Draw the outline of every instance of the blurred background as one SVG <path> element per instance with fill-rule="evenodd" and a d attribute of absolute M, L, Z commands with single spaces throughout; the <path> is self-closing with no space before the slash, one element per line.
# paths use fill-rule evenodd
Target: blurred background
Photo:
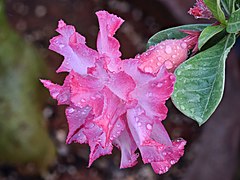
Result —
<path fill-rule="evenodd" d="M 232 51 L 227 62 L 226 90 L 220 106 L 207 123 L 200 127 L 193 121 L 183 115 L 168 100 L 169 114 L 164 124 L 172 138 L 182 137 L 188 141 L 185 154 L 178 163 L 171 168 L 166 174 L 160 176 L 155 174 L 149 165 L 143 165 L 140 158 L 138 165 L 132 168 L 119 170 L 120 152 L 114 148 L 113 155 L 102 157 L 95 161 L 91 168 L 87 168 L 89 149 L 87 145 L 74 144 L 66 145 L 65 141 L 68 129 L 63 106 L 57 106 L 55 101 L 49 96 L 47 90 L 43 88 L 38 79 L 43 78 L 51 79 L 53 82 L 62 83 L 66 73 L 56 74 L 55 71 L 61 63 L 64 58 L 48 49 L 49 39 L 56 35 L 55 30 L 59 19 L 63 19 L 66 23 L 74 25 L 79 33 L 86 37 L 88 46 L 95 48 L 98 29 L 97 19 L 95 13 L 98 10 L 104 9 L 125 19 L 125 23 L 121 27 L 116 36 L 120 42 L 121 46 L 122 58 L 128 58 L 144 51 L 147 41 L 152 35 L 161 30 L 170 27 L 190 23 L 204 23 L 204 21 L 196 20 L 186 12 L 194 5 L 194 0 L 132 0 L 31 0 L 0 0 L 0 130 L 0 180 L 30 179 L 63 180 L 103 180 L 119 179 L 134 180 L 228 180 L 240 180 L 240 66 L 238 44 Z"/>

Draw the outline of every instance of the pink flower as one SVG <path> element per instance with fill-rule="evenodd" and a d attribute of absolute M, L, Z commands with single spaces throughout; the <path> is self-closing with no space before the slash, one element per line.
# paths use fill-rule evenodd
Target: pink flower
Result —
<path fill-rule="evenodd" d="M 69 131 L 66 143 L 76 142 L 81 144 L 85 143 L 89 144 L 91 150 L 90 155 L 89 166 L 99 157 L 108 154 L 112 154 L 113 145 L 120 149 L 122 154 L 120 168 L 125 168 L 134 166 L 137 162 L 138 155 L 135 150 L 139 149 L 144 163 L 150 163 L 156 173 L 162 174 L 168 170 L 172 165 L 176 163 L 183 154 L 185 142 L 182 138 L 172 142 L 163 126 L 161 121 L 165 119 L 167 114 L 166 100 L 171 96 L 175 80 L 175 76 L 166 69 L 164 65 L 159 67 L 154 73 L 144 72 L 139 68 L 142 64 L 141 59 L 127 59 L 123 61 L 120 59 L 119 42 L 113 36 L 123 22 L 122 19 L 105 11 L 100 11 L 96 13 L 98 17 L 100 28 L 97 40 L 97 51 L 90 48 L 85 45 L 85 38 L 76 32 L 74 27 L 66 24 L 61 20 L 59 23 L 57 31 L 59 35 L 50 40 L 50 49 L 55 51 L 64 56 L 64 60 L 57 72 L 69 72 L 62 86 L 54 84 L 47 80 L 41 80 L 45 87 L 48 88 L 52 97 L 57 100 L 59 105 L 64 104 L 68 105 L 66 112 L 69 127 Z"/>
<path fill-rule="evenodd" d="M 188 11 L 189 14 L 194 16 L 196 19 L 200 18 L 205 19 L 209 19 L 213 17 L 212 13 L 211 12 L 206 5 L 203 0 L 196 0 L 196 2 L 193 8 L 189 8 L 191 9 Z"/>

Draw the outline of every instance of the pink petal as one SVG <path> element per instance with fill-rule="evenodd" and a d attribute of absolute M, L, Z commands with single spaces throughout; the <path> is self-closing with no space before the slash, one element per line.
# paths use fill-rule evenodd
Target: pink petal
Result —
<path fill-rule="evenodd" d="M 107 88 L 105 87 L 102 92 L 102 93 L 104 97 L 104 102 L 102 114 L 94 119 L 94 122 L 103 129 L 103 131 L 106 135 L 106 143 L 110 143 L 120 135 L 120 134 L 124 129 L 124 123 L 122 122 L 120 117 L 126 112 L 126 105 L 115 95 Z M 103 146 L 105 146 L 104 143 Z"/>
<path fill-rule="evenodd" d="M 151 165 L 155 173 L 160 174 L 162 174 L 168 171 L 170 167 L 176 163 L 177 163 L 181 156 L 183 156 L 184 152 L 184 147 L 186 143 L 186 141 L 182 139 L 178 139 L 180 140 L 173 141 L 173 146 L 166 149 L 163 153 L 165 157 L 165 160 L 160 162 L 152 162 Z"/>
<path fill-rule="evenodd" d="M 180 64 L 187 59 L 188 55 L 188 44 L 181 39 L 176 39 L 172 40 L 167 40 L 163 41 L 156 45 L 151 47 L 145 52 L 139 56 L 136 56 L 142 64 L 139 67 L 142 71 L 150 73 L 157 73 L 162 65 L 165 65 L 167 69 L 171 72 L 173 72 L 179 65 Z"/>
<path fill-rule="evenodd" d="M 164 67 L 163 65 L 159 71 L 158 69 L 158 73 L 154 75 L 152 74 L 145 73 L 139 70 L 138 67 L 140 63 L 139 61 L 135 60 L 131 59 L 133 60 L 124 60 L 123 63 L 123 68 L 125 72 L 133 78 L 136 83 L 136 87 L 135 89 L 131 94 L 132 98 L 138 100 L 138 104 L 146 111 L 146 115 L 150 117 L 156 116 L 161 119 L 166 119 L 167 109 L 165 105 L 166 100 L 170 97 L 173 91 L 175 80 L 175 76 L 171 73 L 168 72 Z"/>
<path fill-rule="evenodd" d="M 119 71 L 121 60 L 119 57 L 121 56 L 121 52 L 119 51 L 120 45 L 117 39 L 113 37 L 118 28 L 119 28 L 124 21 L 120 18 L 112 14 L 110 14 L 106 11 L 98 11 L 96 14 L 98 18 L 100 29 L 97 40 L 97 47 L 98 51 L 104 58 L 108 66 L 108 70 L 113 71 Z"/>
<path fill-rule="evenodd" d="M 128 97 L 130 92 L 134 90 L 135 86 L 135 83 L 131 77 L 124 72 L 122 71 L 118 73 L 111 73 L 109 74 L 110 76 L 109 80 L 107 84 L 107 87 L 116 95 L 120 98 L 126 101 L 127 101 Z"/>
<path fill-rule="evenodd" d="M 127 111 L 127 113 L 128 125 L 132 135 L 141 153 L 142 158 L 144 163 L 148 163 L 162 161 L 163 159 L 163 155 L 159 152 L 161 152 L 165 145 L 158 143 L 151 138 L 151 134 L 154 121 L 154 120 L 148 117 L 143 113 L 139 114 L 139 108 L 141 107 L 136 107 L 135 109 L 131 109 Z"/>
<path fill-rule="evenodd" d="M 96 58 L 98 58 L 98 53 L 95 51 L 89 48 L 85 45 L 85 38 L 76 32 L 74 27 L 70 25 L 66 25 L 62 20 L 60 21 L 59 22 L 59 26 L 57 30 L 60 34 L 50 40 L 50 44 L 49 49 L 50 49 L 64 56 L 64 60 L 57 72 L 69 72 L 73 70 L 81 74 L 86 74 L 87 72 L 87 68 L 95 66 L 94 65 L 94 61 L 95 63 Z"/>
<path fill-rule="evenodd" d="M 71 87 L 71 101 L 75 106 L 82 107 L 89 106 L 93 108 L 93 113 L 97 116 L 101 114 L 102 113 L 103 105 L 103 97 L 100 91 L 102 90 L 103 86 L 99 81 L 98 79 L 92 76 L 88 75 L 80 75 L 77 73 L 73 71 L 69 72 L 72 76 L 70 87 Z"/>
<path fill-rule="evenodd" d="M 186 142 L 183 140 L 177 140 L 172 143 L 166 131 L 159 120 L 155 119 L 152 119 L 148 117 L 143 113 L 139 115 L 139 111 L 137 108 L 135 109 L 128 110 L 127 116 L 128 118 L 128 123 L 130 130 L 137 145 L 141 153 L 142 158 L 144 163 L 151 163 L 156 173 L 163 173 L 167 171 L 171 165 L 176 163 L 183 154 L 184 150 L 184 146 Z"/>
<path fill-rule="evenodd" d="M 85 127 L 86 123 L 92 119 L 93 119 L 93 115 L 91 113 L 91 108 L 87 106 L 83 108 L 75 107 L 71 106 L 66 109 L 66 114 L 68 123 L 69 131 L 66 142 L 67 143 L 69 144 L 73 142 L 77 142 L 81 144 L 83 143 L 87 143 L 87 138 L 83 132 L 83 128 Z"/>
<path fill-rule="evenodd" d="M 205 19 L 209 19 L 213 17 L 212 13 L 205 4 L 203 0 L 196 0 L 196 2 L 193 8 L 189 8 L 191 9 L 188 11 L 189 14 L 194 16 L 196 19 L 200 18 Z"/>
<path fill-rule="evenodd" d="M 135 150 L 136 152 L 137 148 L 135 141 L 134 141 L 129 129 L 127 127 L 121 134 L 119 137 L 114 140 L 114 145 L 118 147 L 121 151 L 121 161 L 120 168 L 126 168 L 134 166 L 137 164 L 137 159 L 139 155 L 138 152 L 136 155 Z"/>
<path fill-rule="evenodd" d="M 68 75 L 65 80 L 63 86 L 62 86 L 55 84 L 48 80 L 40 80 L 46 88 L 48 88 L 50 93 L 52 97 L 58 101 L 58 105 L 65 104 L 69 104 L 70 102 L 70 89 L 69 82 L 71 78 L 72 77 Z"/>

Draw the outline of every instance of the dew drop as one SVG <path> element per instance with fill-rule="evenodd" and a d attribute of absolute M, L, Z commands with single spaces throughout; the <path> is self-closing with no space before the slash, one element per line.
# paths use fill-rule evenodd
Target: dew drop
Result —
<path fill-rule="evenodd" d="M 154 94 L 150 92 L 148 93 L 147 94 L 148 97 L 152 97 L 153 95 Z"/>
<path fill-rule="evenodd" d="M 163 46 L 159 46 L 160 50 L 161 49 L 165 48 Z"/>
<path fill-rule="evenodd" d="M 162 87 L 163 84 L 162 83 L 158 83 L 157 86 L 158 88 Z"/>
<path fill-rule="evenodd" d="M 137 117 L 135 117 L 136 122 L 140 121 L 139 120 L 139 118 Z"/>
<path fill-rule="evenodd" d="M 185 110 L 185 106 L 183 105 L 182 105 L 179 107 L 183 110 Z"/>
<path fill-rule="evenodd" d="M 162 153 L 164 157 L 165 156 L 168 154 L 165 152 Z"/>
<path fill-rule="evenodd" d="M 153 68 L 151 67 L 146 67 L 144 68 L 145 72 L 153 73 L 151 72 L 153 72 Z"/>
<path fill-rule="evenodd" d="M 175 76 L 174 75 L 170 75 L 169 79 L 170 78 L 172 80 L 176 79 L 175 78 Z"/>
<path fill-rule="evenodd" d="M 173 65 L 172 61 L 168 60 L 166 61 L 164 62 L 166 63 L 164 63 L 167 69 L 171 69 L 173 66 Z"/>
<path fill-rule="evenodd" d="M 157 66 L 161 66 L 162 64 L 163 63 L 157 62 Z"/>
<path fill-rule="evenodd" d="M 82 101 L 83 103 L 87 101 L 85 99 L 81 99 L 81 103 Z"/>
<path fill-rule="evenodd" d="M 168 44 L 165 49 L 165 51 L 167 54 L 171 54 L 172 53 L 172 49 Z"/>
<path fill-rule="evenodd" d="M 61 49 L 66 45 L 61 44 L 59 45 L 60 49 Z"/>
<path fill-rule="evenodd" d="M 143 124 L 140 122 L 136 125 L 141 126 Z"/>
<path fill-rule="evenodd" d="M 150 130 L 152 129 L 152 125 L 151 124 L 147 124 L 147 129 Z"/>
<path fill-rule="evenodd" d="M 92 97 L 91 95 L 91 99 L 94 100 L 97 98 L 93 96 Z"/>
<path fill-rule="evenodd" d="M 172 165 L 176 163 L 175 160 L 171 160 L 170 163 Z"/>
<path fill-rule="evenodd" d="M 68 111 L 69 113 L 73 113 L 75 110 L 73 108 L 69 108 Z"/>
<path fill-rule="evenodd" d="M 181 71 L 177 71 L 177 75 L 181 75 Z"/>
<path fill-rule="evenodd" d="M 176 55 L 172 55 L 172 58 L 176 58 Z"/>
<path fill-rule="evenodd" d="M 184 49 L 188 48 L 187 47 L 187 45 L 184 41 L 182 44 L 181 42 L 181 47 Z"/>

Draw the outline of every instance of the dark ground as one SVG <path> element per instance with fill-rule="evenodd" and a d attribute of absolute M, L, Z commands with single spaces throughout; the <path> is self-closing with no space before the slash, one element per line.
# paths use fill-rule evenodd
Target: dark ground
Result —
<path fill-rule="evenodd" d="M 115 149 L 113 155 L 100 158 L 95 162 L 91 168 L 87 168 L 89 150 L 87 146 L 77 144 L 65 145 L 65 140 L 67 132 L 67 124 L 64 113 L 64 107 L 56 106 L 56 102 L 49 97 L 46 101 L 46 105 L 43 112 L 47 120 L 50 135 L 56 145 L 58 153 L 57 161 L 47 172 L 40 176 L 31 174 L 31 164 L 20 167 L 7 167 L 2 165 L 0 171 L 0 179 L 12 180 L 15 179 L 57 179 L 61 180 L 74 179 L 89 180 L 93 179 L 100 180 L 104 179 L 149 180 L 155 179 L 164 180 L 176 180 L 180 179 L 189 180 L 235 180 L 240 179 L 240 114 L 238 113 L 240 108 L 240 77 L 239 54 L 236 49 L 234 54 L 232 52 L 228 62 L 226 90 L 220 106 L 207 123 L 201 127 L 177 111 L 172 104 L 168 101 L 169 113 L 168 119 L 164 122 L 169 133 L 172 138 L 182 137 L 188 141 L 185 154 L 183 158 L 165 174 L 160 176 L 155 174 L 149 165 L 143 165 L 140 161 L 137 166 L 129 169 L 119 170 L 120 153 Z M 54 53 L 47 49 L 50 38 L 56 35 L 55 29 L 59 19 L 63 19 L 69 24 L 73 24 L 81 34 L 85 36 L 90 47 L 95 48 L 95 42 L 98 30 L 97 19 L 94 13 L 98 10 L 103 9 L 116 14 L 126 20 L 124 24 L 117 33 L 117 37 L 121 44 L 121 49 L 124 58 L 136 56 L 136 54 L 144 51 L 147 40 L 155 33 L 162 29 L 177 25 L 198 22 L 186 13 L 195 0 L 148 0 L 150 1 L 139 0 L 124 1 L 114 0 L 109 1 L 91 0 L 7 0 L 7 14 L 12 25 L 25 39 L 32 42 L 38 49 L 46 60 L 50 72 L 55 71 L 62 61 L 62 57 Z M 49 73 L 50 80 L 60 83 L 65 75 L 57 75 L 53 73 Z"/>

